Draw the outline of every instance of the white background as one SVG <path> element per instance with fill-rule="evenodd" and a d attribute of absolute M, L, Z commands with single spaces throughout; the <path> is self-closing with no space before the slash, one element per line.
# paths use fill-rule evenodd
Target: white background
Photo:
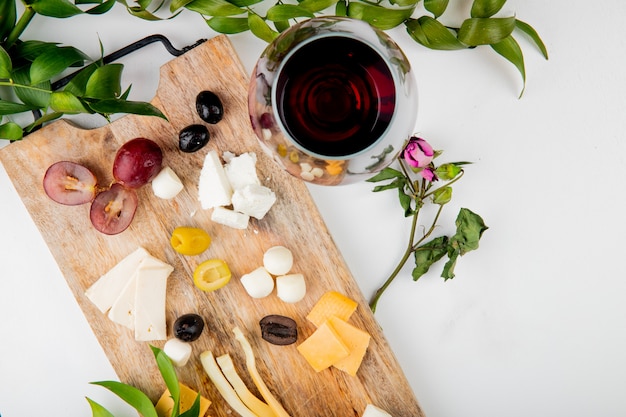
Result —
<path fill-rule="evenodd" d="M 427 417 L 626 416 L 626 274 L 624 270 L 626 132 L 626 24 L 626 4 L 622 1 L 510 0 L 505 7 L 538 30 L 549 48 L 550 60 L 546 62 L 523 36 L 517 36 L 525 52 L 528 81 L 524 97 L 517 99 L 522 84 L 516 70 L 487 47 L 457 52 L 430 51 L 413 43 L 402 28 L 389 31 L 404 49 L 414 66 L 421 99 L 416 131 L 445 153 L 439 161 L 472 160 L 440 222 L 439 233 L 449 232 L 459 207 L 467 207 L 479 213 L 488 225 L 479 250 L 460 258 L 453 281 L 439 279 L 440 265 L 417 282 L 412 282 L 408 265 L 382 299 L 376 315 Z M 110 395 L 88 381 L 117 378 L 4 170 L 0 168 L 0 414 L 4 417 L 43 415 L 83 416 L 89 414 L 86 395 L 116 410 L 128 410 Z M 406 245 L 409 225 L 400 211 L 394 192 L 374 194 L 370 183 L 335 188 L 309 187 L 336 243 L 364 293 L 369 296 L 394 267 Z M 80 48 L 95 58 L 99 55 L 98 36 L 108 53 L 153 32 L 167 35 L 178 48 L 213 35 L 198 14 L 186 13 L 165 22 L 141 22 L 117 6 L 108 15 L 60 20 L 35 18 L 24 37 L 66 43 Z M 149 100 L 157 87 L 158 67 L 171 58 L 157 44 L 123 61 L 134 99 Z M 230 37 L 249 71 L 265 45 L 247 33 Z M 451 1 L 452 19 L 465 14 L 470 1 Z"/>

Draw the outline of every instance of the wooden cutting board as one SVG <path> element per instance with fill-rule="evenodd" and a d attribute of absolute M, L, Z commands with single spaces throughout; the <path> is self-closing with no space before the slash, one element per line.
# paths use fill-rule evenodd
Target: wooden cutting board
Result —
<path fill-rule="evenodd" d="M 210 350 L 217 356 L 229 352 L 246 384 L 256 393 L 245 367 L 243 353 L 231 330 L 238 325 L 248 337 L 256 354 L 258 368 L 268 385 L 293 417 L 337 417 L 360 416 L 368 402 L 388 410 L 394 417 L 415 417 L 424 415 L 381 330 L 332 239 L 305 185 L 281 170 L 262 151 L 249 125 L 247 110 L 248 77 L 227 37 L 218 36 L 161 67 L 158 91 L 152 102 L 167 115 L 169 123 L 158 118 L 128 115 L 104 127 L 92 130 L 82 130 L 65 121 L 58 121 L 0 150 L 0 159 L 57 262 L 67 282 L 121 381 L 135 385 L 156 400 L 165 389 L 148 343 L 135 342 L 132 332 L 110 321 L 84 295 L 85 290 L 104 273 L 140 245 L 175 268 L 168 281 L 167 296 L 168 337 L 173 321 L 182 314 L 196 312 L 206 320 L 205 332 L 193 345 L 192 361 L 178 371 L 180 381 L 198 390 L 213 402 L 208 414 L 215 417 L 236 415 L 221 397 L 204 372 L 199 360 L 201 351 Z M 164 161 L 182 178 L 185 188 L 174 200 L 157 199 L 148 185 L 139 190 L 139 206 L 131 227 L 117 236 L 104 236 L 91 227 L 88 214 L 89 205 L 69 207 L 54 203 L 43 193 L 42 180 L 46 167 L 59 160 L 77 161 L 92 169 L 102 184 L 110 184 L 113 158 L 119 146 L 137 136 L 148 137 L 159 143 L 164 152 Z M 261 339 L 258 321 L 267 314 L 281 314 L 294 318 L 298 322 L 299 344 L 315 329 L 304 317 L 320 296 L 328 290 L 336 290 L 358 301 L 360 305 L 349 322 L 371 334 L 372 340 L 358 375 L 354 377 L 332 368 L 316 373 L 296 350 L 296 345 L 274 346 Z M 263 220 L 252 220 L 247 230 L 242 231 L 211 223 L 210 212 L 201 209 L 197 200 L 197 181 L 204 158 L 208 149 L 236 153 L 253 152 L 257 153 L 259 177 L 277 194 L 277 202 Z M 307 297 L 296 304 L 285 304 L 273 294 L 263 299 L 253 299 L 246 294 L 237 278 L 261 265 L 264 250 L 279 244 L 292 249 L 295 260 L 292 272 L 304 273 L 307 281 Z M 192 155 L 178 151 L 178 131 L 191 123 L 202 123 L 195 110 L 195 97 L 201 90 L 210 90 L 221 96 L 225 109 L 225 117 L 219 124 L 209 126 L 212 138 L 208 146 Z M 194 287 L 191 276 L 196 265 L 209 258 L 222 258 L 229 264 L 234 277 L 227 286 L 212 293 L 205 293 Z M 203 255 L 190 257 L 179 255 L 169 245 L 169 237 L 173 228 L 184 225 L 202 227 L 213 237 L 212 245 Z M 164 342 L 152 342 L 161 348 Z"/>

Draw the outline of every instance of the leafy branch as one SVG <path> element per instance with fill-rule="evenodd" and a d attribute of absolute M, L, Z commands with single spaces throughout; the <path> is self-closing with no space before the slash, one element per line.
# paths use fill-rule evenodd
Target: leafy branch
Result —
<path fill-rule="evenodd" d="M 399 263 L 383 284 L 375 293 L 370 302 L 370 308 L 374 313 L 382 295 L 398 275 L 412 254 L 415 265 L 412 271 L 413 280 L 416 281 L 429 271 L 430 267 L 442 258 L 447 257 L 441 276 L 445 280 L 455 278 L 454 270 L 458 257 L 479 247 L 479 241 L 484 231 L 488 228 L 481 217 L 467 208 L 461 208 L 455 221 L 456 231 L 452 236 L 441 236 L 430 239 L 437 226 L 443 207 L 452 199 L 452 185 L 461 179 L 465 173 L 463 167 L 468 162 L 445 163 L 436 167 L 432 161 L 441 154 L 434 151 L 424 139 L 412 137 L 398 157 L 400 170 L 388 167 L 367 181 L 375 183 L 388 182 L 374 187 L 374 192 L 396 189 L 405 217 L 412 217 L 411 228 L 407 247 Z M 437 210 L 428 228 L 424 230 L 421 236 L 417 233 L 421 209 L 429 202 L 437 206 Z M 437 182 L 442 185 L 436 187 Z"/>

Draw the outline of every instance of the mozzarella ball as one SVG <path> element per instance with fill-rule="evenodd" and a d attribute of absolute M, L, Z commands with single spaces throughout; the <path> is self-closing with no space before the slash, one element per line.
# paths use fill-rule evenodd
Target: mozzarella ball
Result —
<path fill-rule="evenodd" d="M 264 267 L 259 267 L 253 271 L 242 276 L 240 280 L 244 288 L 249 295 L 254 298 L 262 298 L 268 296 L 273 291 L 274 285 L 274 281 L 271 275 L 266 270 Z"/>
<path fill-rule="evenodd" d="M 283 246 L 275 246 L 268 249 L 263 256 L 263 265 L 270 274 L 277 276 L 287 274 L 291 269 L 293 265 L 293 256 L 291 251 L 287 248 Z"/>
<path fill-rule="evenodd" d="M 191 357 L 192 349 L 190 344 L 176 338 L 172 338 L 167 341 L 164 345 L 163 350 L 165 354 L 169 357 L 173 364 L 177 367 L 181 367 L 185 365 Z"/>
<path fill-rule="evenodd" d="M 306 286 L 303 274 L 296 273 L 298 274 L 292 274 L 280 276 L 276 278 L 277 296 L 283 301 L 289 303 L 294 303 L 303 299 L 306 293 Z"/>
<path fill-rule="evenodd" d="M 182 182 L 174 171 L 169 167 L 167 166 L 162 169 L 152 181 L 152 188 L 155 195 L 160 198 L 165 199 L 170 199 L 175 197 L 184 187 Z"/>

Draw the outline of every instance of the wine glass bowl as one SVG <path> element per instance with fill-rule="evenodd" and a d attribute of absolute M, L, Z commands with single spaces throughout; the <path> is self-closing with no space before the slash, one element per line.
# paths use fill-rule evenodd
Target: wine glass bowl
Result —
<path fill-rule="evenodd" d="M 335 185 L 355 182 L 373 174 L 391 163 L 413 131 L 417 116 L 417 90 L 409 62 L 397 44 L 385 33 L 360 20 L 342 17 L 319 17 L 300 22 L 283 32 L 262 53 L 253 71 L 249 88 L 249 113 L 252 126 L 264 151 L 289 173 L 306 181 L 326 185 Z"/>

